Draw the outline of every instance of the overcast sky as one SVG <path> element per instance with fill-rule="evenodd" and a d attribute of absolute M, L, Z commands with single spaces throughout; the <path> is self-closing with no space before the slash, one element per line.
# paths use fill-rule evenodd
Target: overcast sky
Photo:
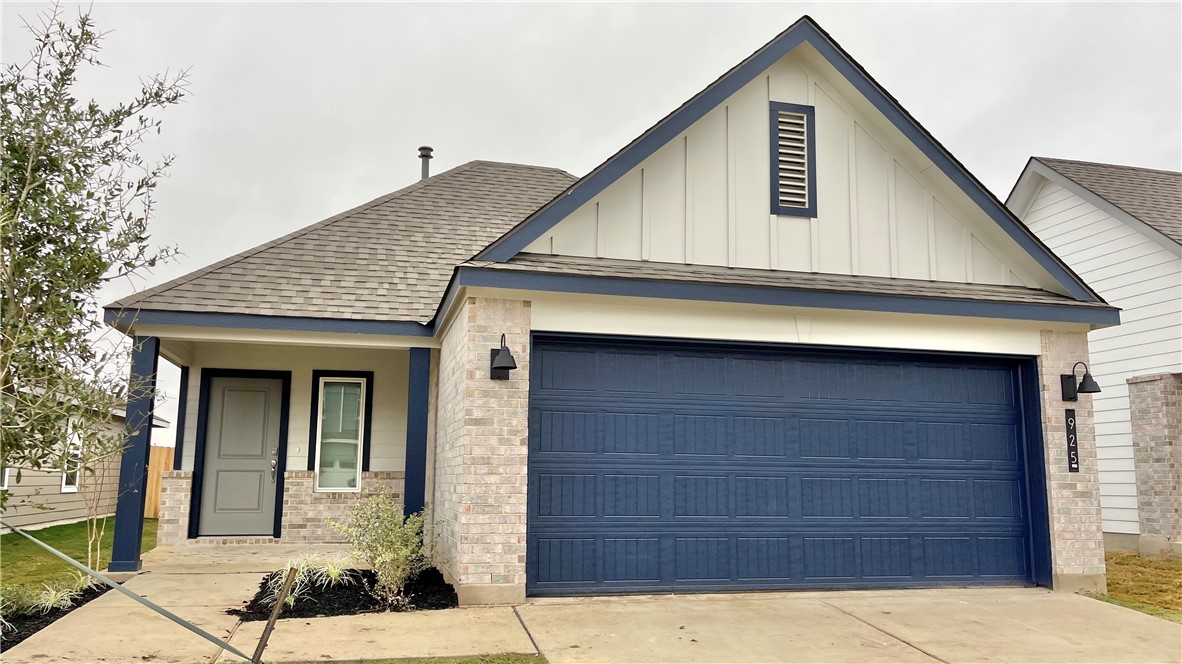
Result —
<path fill-rule="evenodd" d="M 172 278 L 412 183 L 419 176 L 418 145 L 434 146 L 433 173 L 476 159 L 547 165 L 583 175 L 801 16 L 809 14 L 1003 201 L 1031 154 L 1182 171 L 1182 3 L 942 4 L 849 3 L 589 4 L 97 3 L 91 10 L 99 28 L 111 31 L 100 53 L 106 69 L 86 72 L 81 93 L 108 101 L 130 97 L 142 75 L 190 68 L 191 94 L 183 105 L 165 111 L 163 135 L 145 147 L 148 155 L 176 154 L 170 177 L 158 189 L 158 208 L 150 228 L 155 242 L 177 246 L 184 255 L 136 284 L 117 284 L 104 295 L 107 301 Z M 49 5 L 6 1 L 2 7 L 3 62 L 23 61 L 32 42 L 20 23 Z M 161 376 L 165 393 L 175 395 L 177 373 L 170 368 Z M 175 402 L 168 402 L 158 414 L 174 421 Z"/>

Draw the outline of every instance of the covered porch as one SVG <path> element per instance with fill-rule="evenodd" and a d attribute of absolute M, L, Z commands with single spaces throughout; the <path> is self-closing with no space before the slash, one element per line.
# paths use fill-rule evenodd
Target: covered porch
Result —
<path fill-rule="evenodd" d="M 381 327 L 360 326 L 362 330 L 322 331 L 163 325 L 140 319 L 122 328 L 135 339 L 131 380 L 145 385 L 129 403 L 128 412 L 151 413 L 157 398 L 155 379 L 161 358 L 180 367 L 174 467 L 163 476 L 158 539 L 161 548 L 213 544 L 323 545 L 344 539 L 327 522 L 344 518 L 362 496 L 376 492 L 390 493 L 411 513 L 423 510 L 427 476 L 428 433 L 435 353 L 431 336 L 393 334 Z M 149 438 L 145 430 L 131 436 L 122 462 L 111 571 L 140 571 L 139 553 Z M 233 321 L 261 325 L 245 315 Z"/>

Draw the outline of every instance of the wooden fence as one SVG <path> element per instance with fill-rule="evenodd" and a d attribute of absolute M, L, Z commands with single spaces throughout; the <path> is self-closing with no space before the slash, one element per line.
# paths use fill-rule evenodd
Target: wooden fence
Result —
<path fill-rule="evenodd" d="M 161 499 L 162 477 L 163 473 L 173 468 L 174 448 L 170 447 L 151 446 L 150 451 L 150 457 L 147 476 L 144 517 L 149 518 L 159 518 L 159 511 Z"/>

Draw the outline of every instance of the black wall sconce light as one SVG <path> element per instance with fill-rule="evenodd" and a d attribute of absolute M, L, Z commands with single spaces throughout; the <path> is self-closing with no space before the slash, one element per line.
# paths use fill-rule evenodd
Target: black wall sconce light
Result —
<path fill-rule="evenodd" d="M 501 339 L 500 348 L 494 348 L 490 350 L 490 378 L 493 380 L 508 380 L 510 377 L 510 371 L 517 369 L 517 365 L 506 343 L 506 336 L 502 334 Z"/>
<path fill-rule="evenodd" d="M 1090 373 L 1086 363 L 1082 362 L 1077 362 L 1073 367 L 1071 374 L 1067 374 L 1061 375 L 1062 399 L 1073 402 L 1078 400 L 1078 394 L 1089 394 L 1102 392 L 1100 388 Z M 1077 368 L 1082 365 L 1084 368 L 1084 373 L 1078 384 L 1076 383 L 1075 374 Z"/>

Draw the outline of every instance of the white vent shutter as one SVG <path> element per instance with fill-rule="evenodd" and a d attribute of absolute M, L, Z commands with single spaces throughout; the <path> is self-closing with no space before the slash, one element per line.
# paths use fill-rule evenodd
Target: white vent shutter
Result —
<path fill-rule="evenodd" d="M 810 204 L 808 197 L 808 171 L 807 156 L 808 152 L 806 123 L 808 118 L 803 114 L 785 111 L 777 111 L 778 186 L 778 199 L 781 207 L 808 208 Z"/>

